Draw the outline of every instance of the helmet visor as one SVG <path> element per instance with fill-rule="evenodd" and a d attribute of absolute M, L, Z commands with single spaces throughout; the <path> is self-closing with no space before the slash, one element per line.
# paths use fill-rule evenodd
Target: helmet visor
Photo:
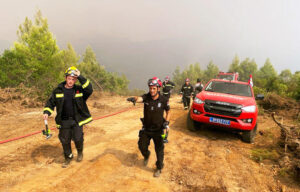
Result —
<path fill-rule="evenodd" d="M 159 86 L 158 80 L 154 79 L 149 79 L 148 84 L 148 86 L 155 86 L 159 87 L 160 85 Z"/>

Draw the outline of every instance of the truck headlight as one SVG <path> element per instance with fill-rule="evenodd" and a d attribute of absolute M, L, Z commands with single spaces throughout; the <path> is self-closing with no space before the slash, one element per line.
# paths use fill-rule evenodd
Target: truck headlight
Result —
<path fill-rule="evenodd" d="M 200 104 L 204 103 L 202 100 L 196 97 L 194 100 L 195 103 Z"/>
<path fill-rule="evenodd" d="M 246 112 L 255 112 L 256 108 L 257 107 L 253 105 L 251 106 L 247 106 L 242 108 L 242 110 L 244 110 Z"/>
<path fill-rule="evenodd" d="M 247 119 L 243 119 L 241 120 L 245 123 L 252 123 L 253 119 L 251 118 Z"/>

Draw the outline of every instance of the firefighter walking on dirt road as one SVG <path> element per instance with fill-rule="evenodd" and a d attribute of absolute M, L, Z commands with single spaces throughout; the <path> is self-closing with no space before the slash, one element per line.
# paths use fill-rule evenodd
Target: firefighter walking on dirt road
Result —
<path fill-rule="evenodd" d="M 189 108 L 190 108 L 190 104 L 191 96 L 193 96 L 194 92 L 193 86 L 190 83 L 190 81 L 188 77 L 185 81 L 185 85 L 184 83 L 183 86 L 182 86 L 180 94 L 182 94 L 182 99 L 185 111 L 186 110 Z"/>
<path fill-rule="evenodd" d="M 89 80 L 85 79 L 81 74 L 80 76 L 80 71 L 75 67 L 71 67 L 66 70 L 65 75 L 65 81 L 59 84 L 57 88 L 54 89 L 50 97 L 47 102 L 43 111 L 44 115 L 43 116 L 44 120 L 47 120 L 49 116 L 53 113 L 54 108 L 56 107 L 56 112 L 57 114 L 55 118 L 56 123 L 59 130 L 59 138 L 63 148 L 65 160 L 61 167 L 65 168 L 68 166 L 73 158 L 71 147 L 71 140 L 73 140 L 75 144 L 77 151 L 77 162 L 82 161 L 83 157 L 83 125 L 93 121 L 87 106 L 86 101 L 93 92 L 92 86 Z M 75 84 L 78 78 L 81 86 Z"/>
<path fill-rule="evenodd" d="M 157 159 L 156 164 L 156 169 L 154 173 L 154 177 L 159 177 L 163 168 L 164 164 L 163 162 L 164 158 L 164 141 L 163 136 L 164 130 L 169 131 L 170 108 L 167 97 L 160 95 L 159 91 L 162 84 L 158 78 L 154 77 L 148 81 L 149 92 L 140 97 L 131 97 L 126 100 L 136 103 L 134 102 L 144 103 L 144 117 L 142 120 L 143 124 L 143 128 L 139 131 L 139 138 L 138 145 L 141 152 L 144 158 L 144 165 L 147 166 L 150 155 L 150 151 L 148 149 L 151 139 L 153 139 Z M 164 111 L 166 111 L 166 116 L 164 119 Z"/>
<path fill-rule="evenodd" d="M 163 89 L 163 95 L 169 99 L 171 95 L 171 91 L 175 86 L 175 84 L 171 81 L 170 80 L 169 76 L 165 77 L 165 79 L 162 85 Z"/>

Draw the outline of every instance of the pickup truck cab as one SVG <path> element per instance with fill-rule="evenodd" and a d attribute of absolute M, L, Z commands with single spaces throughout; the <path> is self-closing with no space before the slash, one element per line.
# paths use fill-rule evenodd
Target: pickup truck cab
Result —
<path fill-rule="evenodd" d="M 212 79 L 207 83 L 202 92 L 196 95 L 191 108 L 188 114 L 187 125 L 190 130 L 194 132 L 197 128 L 197 125 L 206 124 L 223 127 L 240 132 L 242 132 L 242 140 L 249 143 L 252 143 L 256 134 L 258 109 L 256 103 L 252 87 L 249 83 L 245 82 L 237 81 L 232 81 L 220 79 Z M 263 95 L 258 95 L 259 99 L 263 99 Z"/>

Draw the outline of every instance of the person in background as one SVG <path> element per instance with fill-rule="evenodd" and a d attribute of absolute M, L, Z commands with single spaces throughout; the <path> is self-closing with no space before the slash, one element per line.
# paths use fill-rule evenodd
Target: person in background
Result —
<path fill-rule="evenodd" d="M 193 87 L 190 83 L 190 82 L 189 78 L 186 78 L 185 82 L 182 86 L 180 94 L 182 95 L 183 104 L 184 106 L 184 110 L 186 110 L 190 108 L 190 102 L 192 95 L 193 97 L 194 91 Z"/>
<path fill-rule="evenodd" d="M 203 85 L 201 82 L 201 79 L 199 78 L 198 77 L 197 82 L 195 85 L 195 89 L 193 99 L 195 98 L 197 94 L 201 92 L 204 86 Z"/>
<path fill-rule="evenodd" d="M 169 101 L 169 99 L 171 95 L 171 91 L 175 86 L 175 84 L 171 81 L 170 80 L 169 76 L 168 76 L 166 77 L 165 78 L 165 79 L 162 85 L 163 89 L 163 94 Z"/>

